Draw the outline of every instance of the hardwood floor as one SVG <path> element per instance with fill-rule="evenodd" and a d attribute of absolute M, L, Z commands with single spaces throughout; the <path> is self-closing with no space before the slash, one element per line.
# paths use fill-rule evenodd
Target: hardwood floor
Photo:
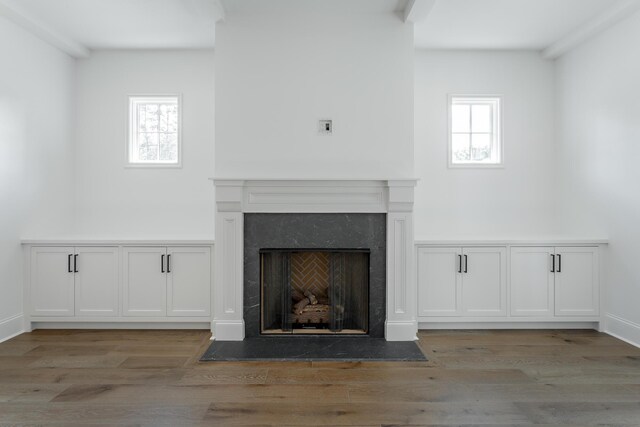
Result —
<path fill-rule="evenodd" d="M 595 331 L 455 331 L 421 332 L 419 344 L 430 360 L 426 362 L 276 362 L 199 363 L 198 359 L 210 343 L 207 331 L 62 331 L 36 331 L 0 344 L 0 426 L 107 426 L 185 426 L 252 425 L 256 426 L 313 425 L 546 425 L 550 426 L 627 425 L 640 426 L 640 349 Z"/>

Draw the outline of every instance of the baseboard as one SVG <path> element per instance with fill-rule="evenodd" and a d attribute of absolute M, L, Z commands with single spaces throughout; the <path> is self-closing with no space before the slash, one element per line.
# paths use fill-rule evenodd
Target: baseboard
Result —
<path fill-rule="evenodd" d="M 0 343 L 10 339 L 14 337 L 23 333 L 24 321 L 23 316 L 24 315 L 20 314 L 6 319 L 0 320 Z"/>
<path fill-rule="evenodd" d="M 387 341 L 417 341 L 417 333 L 418 327 L 417 322 L 404 322 L 386 321 L 385 324 L 385 337 Z"/>
<path fill-rule="evenodd" d="M 118 322 L 52 322 L 49 321 L 45 322 L 32 322 L 32 330 L 41 329 L 111 329 L 124 330 L 128 329 L 133 330 L 167 330 L 176 329 L 191 330 L 196 329 L 207 330 L 211 327 L 208 322 Z"/>
<path fill-rule="evenodd" d="M 220 320 L 213 320 L 211 323 L 211 329 L 213 337 L 216 341 L 243 341 L 245 334 L 245 327 L 244 320 L 234 320 L 230 321 Z"/>
<path fill-rule="evenodd" d="M 598 330 L 598 322 L 499 322 L 435 322 L 431 323 L 427 322 L 421 322 L 418 329 L 425 330 L 500 330 L 535 329 L 593 329 Z"/>
<path fill-rule="evenodd" d="M 605 314 L 605 325 L 604 332 L 637 347 L 640 347 L 640 324 L 632 322 L 611 314 Z"/>

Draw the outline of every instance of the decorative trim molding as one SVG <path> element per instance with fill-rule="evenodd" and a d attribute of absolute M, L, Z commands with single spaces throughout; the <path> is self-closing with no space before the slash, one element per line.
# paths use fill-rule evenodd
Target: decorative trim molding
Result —
<path fill-rule="evenodd" d="M 58 32 L 30 14 L 15 0 L 0 0 L 0 15 L 5 17 L 36 36 L 45 42 L 57 48 L 75 58 L 88 58 L 90 55 L 90 49 L 72 39 Z"/>
<path fill-rule="evenodd" d="M 581 321 L 569 322 L 563 321 L 547 322 L 537 321 L 509 322 L 503 320 L 498 322 L 475 322 L 471 321 L 461 322 L 420 322 L 418 327 L 422 330 L 495 330 L 522 329 L 598 329 L 598 322 Z"/>
<path fill-rule="evenodd" d="M 605 316 L 604 332 L 622 340 L 630 344 L 640 348 L 640 324 L 626 320 L 617 316 L 607 313 Z"/>
<path fill-rule="evenodd" d="M 268 179 L 264 180 L 212 179 L 215 187 L 217 213 L 216 218 L 216 241 L 214 293 L 214 307 L 212 330 L 216 340 L 244 340 L 243 299 L 243 275 L 244 213 L 387 213 L 387 303 L 386 340 L 400 341 L 415 340 L 417 331 L 416 306 L 417 293 L 413 269 L 413 212 L 415 179 L 381 180 L 302 180 Z"/>
<path fill-rule="evenodd" d="M 0 343 L 8 340 L 14 337 L 23 333 L 24 319 L 22 313 L 2 320 L 0 320 Z"/>
<path fill-rule="evenodd" d="M 570 33 L 545 49 L 542 53 L 543 58 L 548 59 L 556 59 L 592 38 L 605 31 L 626 18 L 630 16 L 640 9 L 640 1 L 636 0 L 625 0 L 616 4 L 599 15 L 578 27 Z"/>

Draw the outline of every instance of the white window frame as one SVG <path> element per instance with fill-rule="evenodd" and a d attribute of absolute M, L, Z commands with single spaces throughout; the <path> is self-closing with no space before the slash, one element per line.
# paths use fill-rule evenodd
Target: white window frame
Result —
<path fill-rule="evenodd" d="M 130 94 L 128 98 L 128 136 L 125 149 L 125 167 L 130 168 L 182 168 L 182 94 Z M 137 129 L 138 125 L 135 105 L 139 103 L 152 103 L 173 102 L 177 100 L 178 105 L 177 154 L 177 162 L 162 161 L 134 162 L 132 154 L 134 149 L 137 145 Z"/>
<path fill-rule="evenodd" d="M 490 94 L 484 94 L 480 95 L 476 94 L 471 95 L 467 94 L 450 94 L 448 97 L 448 149 L 447 151 L 449 168 L 504 168 L 505 161 L 504 150 L 503 125 L 503 116 L 504 104 L 502 95 Z M 481 103 L 484 101 L 497 101 L 497 108 L 498 112 L 493 116 L 493 126 L 492 151 L 497 146 L 498 161 L 490 163 L 486 162 L 475 162 L 471 161 L 463 163 L 454 163 L 452 141 L 453 137 L 452 120 L 452 107 L 457 99 L 473 104 L 474 102 Z"/>

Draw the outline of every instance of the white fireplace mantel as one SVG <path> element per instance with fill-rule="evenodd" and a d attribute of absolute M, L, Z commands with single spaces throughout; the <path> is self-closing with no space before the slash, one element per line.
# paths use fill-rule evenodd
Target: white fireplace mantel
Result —
<path fill-rule="evenodd" d="M 417 339 L 417 315 L 416 310 L 417 291 L 413 269 L 413 207 L 415 179 L 381 180 L 323 180 L 261 179 L 242 180 L 234 179 L 213 179 L 215 187 L 216 209 L 216 248 L 215 252 L 214 303 L 212 330 L 214 340 L 237 341 L 244 339 L 243 301 L 244 237 L 243 213 L 387 213 L 387 279 L 385 337 L 390 341 L 409 341 Z"/>

